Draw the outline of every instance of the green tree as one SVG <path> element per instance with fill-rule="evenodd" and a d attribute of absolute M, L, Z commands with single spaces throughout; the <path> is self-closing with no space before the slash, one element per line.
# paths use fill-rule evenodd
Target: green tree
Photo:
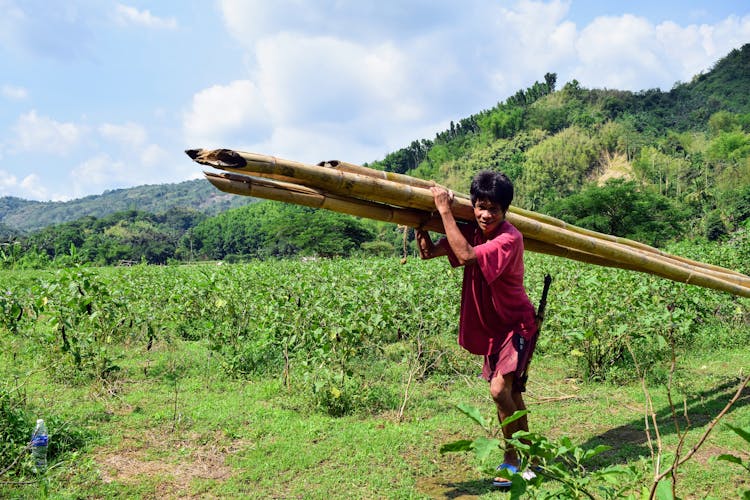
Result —
<path fill-rule="evenodd" d="M 203 221 L 184 236 L 180 244 L 182 256 L 191 248 L 194 255 L 201 258 L 222 259 L 227 255 L 255 257 L 283 257 L 297 255 L 345 256 L 358 249 L 361 243 L 374 239 L 374 234 L 369 225 L 353 217 L 338 213 L 276 202 L 265 201 L 228 211 Z"/>
<path fill-rule="evenodd" d="M 586 177 L 598 163 L 600 146 L 588 133 L 579 127 L 572 126 L 550 137 L 531 148 L 526 155 L 526 160 L 518 191 L 521 193 L 526 206 L 531 209 L 537 209 L 555 199 L 569 195 L 580 189 Z"/>
<path fill-rule="evenodd" d="M 738 130 L 729 132 L 720 132 L 714 140 L 712 140 L 708 147 L 707 152 L 708 159 L 717 162 L 724 162 L 733 163 L 738 162 L 750 156 L 750 135 Z"/>
<path fill-rule="evenodd" d="M 738 229 L 743 224 L 750 220 L 750 183 L 746 183 L 733 189 L 722 192 L 719 197 L 719 204 L 720 210 L 732 230 Z"/>
<path fill-rule="evenodd" d="M 740 119 L 736 114 L 726 111 L 719 111 L 710 116 L 708 123 L 708 128 L 712 135 L 717 135 L 722 132 L 731 132 L 740 128 Z"/>
<path fill-rule="evenodd" d="M 715 241 L 727 234 L 727 229 L 721 216 L 721 212 L 718 210 L 710 211 L 705 218 L 704 225 L 704 233 L 706 238 L 710 241 Z"/>
<path fill-rule="evenodd" d="M 621 179 L 611 179 L 603 186 L 590 185 L 578 193 L 551 203 L 545 207 L 547 213 L 573 224 L 607 234 L 634 239 L 653 245 L 660 245 L 678 235 L 681 229 L 681 223 L 684 216 L 674 203 L 668 198 L 645 189 L 639 189 L 635 182 Z"/>
<path fill-rule="evenodd" d="M 524 115 L 524 108 L 520 107 L 508 107 L 494 110 L 482 116 L 478 119 L 479 129 L 493 139 L 498 139 L 511 137 L 522 128 Z"/>

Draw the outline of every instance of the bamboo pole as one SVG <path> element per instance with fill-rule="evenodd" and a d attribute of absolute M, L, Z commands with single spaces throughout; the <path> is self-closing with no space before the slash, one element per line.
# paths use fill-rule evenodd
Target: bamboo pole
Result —
<path fill-rule="evenodd" d="M 332 193 L 398 206 L 429 211 L 435 210 L 432 195 L 425 189 L 367 176 L 330 169 L 326 169 L 311 165 L 280 159 L 270 156 L 223 149 L 217 150 L 188 150 L 187 154 L 198 163 L 241 174 L 255 174 L 265 177 L 271 175 L 294 180 L 297 184 L 322 189 Z M 470 220 L 474 217 L 471 207 L 460 206 L 462 219 Z"/>
<path fill-rule="evenodd" d="M 719 266 L 689 259 L 681 256 L 667 253 L 652 246 L 633 240 L 591 230 L 570 224 L 556 218 L 517 207 L 511 206 L 510 211 L 519 215 L 525 216 L 560 228 L 569 230 L 583 235 L 597 238 L 623 245 L 661 257 L 676 260 L 688 265 L 708 271 L 712 271 L 723 274 L 732 275 L 741 279 L 747 279 L 748 277 L 736 271 Z"/>
<path fill-rule="evenodd" d="M 683 267 L 696 276 L 692 279 L 690 273 L 682 279 L 690 280 L 705 273 L 715 278 L 745 287 L 750 287 L 750 277 L 716 266 L 710 266 L 688 259 L 678 258 L 642 243 L 576 227 L 558 219 L 511 206 L 507 219 L 525 234 L 534 227 L 534 221 L 566 231 L 577 233 L 587 238 L 583 241 L 604 244 L 608 242 L 617 246 L 608 246 L 612 249 L 623 247 L 631 248 L 635 251 L 634 255 L 643 255 L 644 262 L 648 262 L 653 254 L 658 260 L 667 259 L 670 264 Z M 379 181 L 376 185 L 388 187 L 393 183 L 404 183 L 406 192 L 415 198 L 421 194 L 421 205 L 409 205 L 415 208 L 434 207 L 431 193 L 426 195 L 423 190 L 438 184 L 431 181 L 427 181 L 400 174 L 378 174 L 376 170 L 343 162 L 332 161 L 319 163 L 318 166 L 331 168 L 345 177 L 349 174 L 370 177 Z M 298 170 L 302 166 L 301 171 L 289 176 L 317 185 L 320 182 L 336 189 L 336 175 L 325 176 L 325 172 L 320 172 L 318 177 L 307 171 L 316 167 L 289 162 L 291 167 Z M 454 213 L 459 219 L 470 221 L 474 220 L 473 209 L 468 196 L 458 194 L 454 202 Z M 387 195 L 378 193 L 377 201 L 389 203 L 400 203 L 393 200 L 398 197 L 397 192 Z M 288 161 L 266 156 L 263 160 L 267 164 L 279 165 Z M 258 160 L 257 155 L 252 154 L 251 161 L 247 166 L 255 171 L 257 166 L 254 162 Z M 619 257 L 608 257 L 633 264 L 632 258 L 623 259 L 625 254 L 618 252 Z M 658 269 L 651 267 L 650 272 L 656 273 Z M 561 245 L 576 247 L 568 242 Z M 634 264 L 636 269 L 640 269 L 640 264 Z M 590 253 L 596 254 L 599 252 L 586 250 Z M 246 154 L 238 152 L 244 159 Z M 239 162 L 234 159 L 226 163 Z M 546 236 L 536 239 L 547 240 Z M 322 175 L 327 180 L 320 180 Z"/>
<path fill-rule="evenodd" d="M 415 187 L 364 175 L 317 167 L 264 155 L 226 150 L 190 150 L 186 153 L 197 162 L 218 168 L 243 173 L 249 172 L 286 178 L 307 186 L 325 190 L 343 198 L 354 197 L 383 204 L 427 211 L 435 209 L 431 192 L 425 188 Z M 652 273 L 673 280 L 726 291 L 743 296 L 750 296 L 750 288 L 742 284 L 748 277 L 739 274 L 737 278 L 724 276 L 716 276 L 680 262 L 654 255 L 647 255 L 628 246 L 581 234 L 509 212 L 507 219 L 527 237 L 620 263 L 640 271 Z M 468 200 L 459 198 L 454 202 L 453 211 L 459 219 L 473 220 L 473 210 Z"/>
<path fill-rule="evenodd" d="M 205 176 L 212 184 L 223 192 L 272 200 L 316 208 L 321 208 L 347 214 L 414 227 L 417 222 L 424 228 L 444 235 L 444 229 L 440 218 L 423 211 L 396 208 L 371 202 L 365 202 L 361 200 L 340 198 L 315 189 L 266 178 L 260 178 L 229 173 L 217 173 L 204 172 Z M 642 271 L 638 267 L 606 259 L 586 253 L 527 237 L 523 239 L 526 250 L 605 267 L 614 267 L 634 271 Z M 670 278 L 667 274 L 658 271 L 650 273 L 665 278 Z"/>
<path fill-rule="evenodd" d="M 332 191 L 341 190 L 347 195 L 354 194 L 364 199 L 370 199 L 365 194 L 375 192 L 373 185 L 388 188 L 379 190 L 375 200 L 382 203 L 397 204 L 406 202 L 408 207 L 424 209 L 433 207 L 431 194 L 424 189 L 407 186 L 405 196 L 401 186 L 392 182 L 373 178 L 364 183 L 359 174 L 350 175 L 344 172 L 337 171 L 337 175 L 306 164 L 279 159 L 270 156 L 224 150 L 205 151 L 194 150 L 188 152 L 196 161 L 232 171 L 259 173 L 263 175 L 300 180 L 303 184 L 323 187 Z M 466 220 L 473 220 L 473 211 L 468 200 L 460 200 L 454 207 L 457 217 Z M 526 221 L 509 213 L 509 220 L 523 232 L 534 231 L 539 227 L 532 222 Z M 680 277 L 672 278 L 679 281 L 702 280 L 699 275 L 703 272 L 687 266 L 687 274 L 683 273 Z M 632 256 L 616 251 L 614 259 L 633 264 Z M 599 241 L 599 246 L 604 248 L 604 257 L 613 258 L 610 251 L 618 246 L 607 246 L 604 241 Z M 584 249 L 585 252 L 598 254 L 596 240 L 583 239 L 594 245 L 593 249 Z M 721 275 L 715 277 L 736 282 L 747 278 L 737 278 Z M 647 257 L 640 262 L 646 262 L 646 270 L 650 272 L 659 271 L 651 266 Z M 673 267 L 666 275 L 671 277 L 674 273 Z M 348 182 L 344 180 L 347 176 L 351 177 Z"/>
<path fill-rule="evenodd" d="M 416 187 L 429 188 L 433 186 L 442 186 L 433 181 L 422 179 L 403 174 L 383 171 L 359 165 L 349 163 L 337 160 L 319 162 L 316 166 L 328 168 L 340 171 L 358 174 Z M 468 198 L 468 195 L 458 193 L 454 194 Z"/>
<path fill-rule="evenodd" d="M 543 214 L 520 208 L 512 205 L 508 209 L 512 213 L 585 235 L 632 247 L 636 249 L 679 261 L 691 266 L 718 273 L 722 275 L 733 275 L 743 280 L 746 276 L 735 271 L 718 266 L 697 261 L 664 252 L 654 247 L 640 242 L 595 231 L 569 224 L 559 219 Z M 392 181 L 416 187 L 428 188 L 440 185 L 432 181 L 424 180 L 406 175 L 382 171 L 336 160 L 331 160 L 318 163 L 318 166 L 330 168 L 346 172 L 354 173 Z M 470 195 L 453 191 L 456 198 L 464 198 L 470 202 Z M 750 281 L 742 283 L 746 286 L 750 286 Z"/>
<path fill-rule="evenodd" d="M 305 206 L 318 209 L 325 209 L 350 215 L 415 227 L 421 226 L 431 231 L 445 233 L 440 217 L 432 217 L 428 212 L 394 207 L 361 200 L 344 198 L 315 189 L 266 178 L 260 178 L 229 173 L 221 173 L 203 172 L 208 181 L 223 192 L 266 199 Z"/>
<path fill-rule="evenodd" d="M 508 214 L 507 219 L 526 236 L 568 247 L 631 265 L 640 270 L 662 276 L 675 281 L 692 284 L 714 289 L 726 291 L 741 296 L 750 297 L 750 287 L 743 285 L 738 279 L 710 274 L 703 270 L 690 267 L 679 262 L 635 251 L 628 247 L 561 229 L 536 221 L 529 223 L 529 219 L 521 217 L 515 214 Z"/>
<path fill-rule="evenodd" d="M 441 218 L 424 211 L 397 208 L 372 202 L 365 202 L 361 200 L 340 198 L 322 191 L 271 179 L 228 173 L 203 172 L 208 181 L 221 191 L 234 194 L 272 200 L 320 209 L 325 209 L 356 216 L 413 227 L 420 227 L 438 233 L 445 234 Z M 552 255 L 591 264 L 608 267 L 617 267 L 630 270 L 638 270 L 633 267 L 574 250 L 530 238 L 524 238 L 524 246 L 530 251 Z"/>

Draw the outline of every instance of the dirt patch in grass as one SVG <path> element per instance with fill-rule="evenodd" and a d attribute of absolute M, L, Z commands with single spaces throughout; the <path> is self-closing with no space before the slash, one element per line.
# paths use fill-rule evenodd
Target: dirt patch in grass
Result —
<path fill-rule="evenodd" d="M 424 464 L 424 457 L 406 453 L 402 455 L 413 469 L 425 471 L 421 474 L 417 472 L 416 484 L 415 488 L 420 494 L 435 498 L 461 499 L 466 500 L 477 498 L 486 493 L 492 489 L 491 478 L 482 476 L 476 465 L 476 461 L 473 453 L 464 453 L 456 452 L 443 454 L 435 453 L 429 457 L 429 465 Z M 433 433 L 431 439 L 440 443 L 447 443 L 466 437 L 457 432 L 445 432 L 441 434 Z"/>
<path fill-rule="evenodd" d="M 136 436 L 125 437 L 117 449 L 103 450 L 95 454 L 94 460 L 100 465 L 101 478 L 105 483 L 140 484 L 151 482 L 156 485 L 158 496 L 190 498 L 194 481 L 224 481 L 233 474 L 233 470 L 226 462 L 226 458 L 241 448 L 242 444 L 232 440 L 231 445 L 222 445 L 227 440 L 221 435 L 207 440 L 197 435 L 189 435 L 177 440 L 171 433 L 145 432 Z"/>
<path fill-rule="evenodd" d="M 433 498 L 445 498 L 454 499 L 458 498 L 466 500 L 478 498 L 492 489 L 491 478 L 483 478 L 475 467 L 468 465 L 465 457 L 452 453 L 445 455 L 439 459 L 440 472 L 433 476 L 418 479 L 416 489 L 420 493 Z"/>

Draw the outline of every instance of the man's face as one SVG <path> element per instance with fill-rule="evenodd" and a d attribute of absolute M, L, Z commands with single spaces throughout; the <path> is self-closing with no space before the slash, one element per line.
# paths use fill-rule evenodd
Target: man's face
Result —
<path fill-rule="evenodd" d="M 479 227 L 485 236 L 494 231 L 505 219 L 505 213 L 498 204 L 489 200 L 477 200 L 473 207 L 474 209 L 474 214 Z"/>

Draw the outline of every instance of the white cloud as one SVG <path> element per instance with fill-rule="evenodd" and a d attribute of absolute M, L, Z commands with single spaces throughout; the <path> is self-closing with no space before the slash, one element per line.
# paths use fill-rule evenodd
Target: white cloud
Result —
<path fill-rule="evenodd" d="M 3 14 L 0 18 L 0 47 L 7 48 L 14 47 L 19 45 L 19 37 L 22 31 L 19 27 L 26 25 L 27 17 L 23 10 L 10 0 L 0 0 L 0 10 Z"/>
<path fill-rule="evenodd" d="M 107 153 L 98 153 L 80 163 L 70 171 L 69 175 L 73 197 L 80 197 L 102 192 L 107 189 L 111 189 L 128 185 L 137 185 L 140 181 L 139 166 L 121 159 L 114 159 Z"/>
<path fill-rule="evenodd" d="M 66 154 L 79 142 L 84 132 L 83 128 L 71 122 L 59 122 L 47 117 L 37 115 L 37 111 L 33 110 L 21 116 L 14 127 L 17 136 L 15 144 L 11 144 L 8 149 L 24 151 L 33 151 L 60 154 Z"/>
<path fill-rule="evenodd" d="M 439 128 L 427 129 L 478 112 L 542 77 L 556 59 L 573 58 L 576 29 L 565 17 L 569 5 L 565 2 L 522 2 L 512 9 L 481 1 L 470 1 L 458 9 L 450 2 L 378 3 L 344 3 L 326 0 L 323 5 L 281 0 L 281 4 L 256 1 L 225 0 L 220 3 L 229 33 L 247 49 L 248 70 L 274 132 L 268 139 L 246 136 L 242 143 L 279 145 L 288 150 L 289 140 L 309 140 L 307 130 L 330 132 L 339 144 L 344 138 L 353 142 L 351 150 L 376 152 L 376 157 L 356 156 L 369 161 L 382 157 L 388 147 L 399 148 L 415 139 L 433 136 Z M 218 118 L 216 112 L 192 113 L 193 120 L 186 120 L 186 129 L 197 130 L 197 116 L 206 127 Z M 320 154 L 330 141 L 320 137 L 299 147 L 299 151 L 317 149 Z M 533 51 L 534 57 L 524 56 Z"/>
<path fill-rule="evenodd" d="M 25 193 L 24 197 L 40 200 L 49 199 L 49 194 L 47 190 L 43 185 L 40 178 L 37 174 L 30 174 L 20 181 L 19 186 L 24 194 Z"/>
<path fill-rule="evenodd" d="M 194 95 L 190 108 L 183 116 L 183 126 L 188 147 L 233 147 L 282 155 L 284 150 L 310 158 L 346 157 L 348 161 L 369 161 L 381 157 L 393 147 L 401 147 L 406 140 L 434 135 L 436 122 L 445 120 L 433 118 L 438 113 L 426 103 L 438 92 L 452 93 L 443 83 L 459 75 L 457 65 L 441 60 L 441 53 L 430 53 L 428 44 L 421 41 L 403 49 L 390 42 L 369 45 L 327 36 L 308 36 L 296 33 L 282 33 L 260 40 L 254 55 L 258 65 L 251 72 L 257 78 L 210 87 Z M 426 131 L 425 120 L 431 128 Z"/>
<path fill-rule="evenodd" d="M 150 166 L 163 165 L 170 155 L 161 146 L 154 144 L 150 144 L 140 152 L 139 159 L 144 166 Z"/>
<path fill-rule="evenodd" d="M 0 193 L 4 194 L 8 192 L 8 188 L 14 188 L 17 184 L 17 178 L 13 175 L 5 171 L 0 170 Z"/>
<path fill-rule="evenodd" d="M 193 96 L 191 108 L 183 114 L 183 128 L 186 142 L 192 147 L 231 147 L 229 143 L 243 137 L 247 140 L 260 136 L 266 136 L 269 132 L 269 115 L 262 96 L 256 85 L 248 80 L 238 80 L 225 85 L 215 85 L 199 92 Z"/>
<path fill-rule="evenodd" d="M 697 42 L 695 47 L 686 47 L 685 53 L 681 55 L 683 59 L 692 55 L 693 49 L 710 63 L 724 56 L 733 48 L 738 48 L 750 40 L 750 14 L 739 17 L 733 15 L 713 25 L 687 26 L 684 31 L 697 31 L 695 36 Z M 701 69 L 710 69 L 704 64 L 703 68 L 697 68 L 693 73 Z"/>
<path fill-rule="evenodd" d="M 643 75 L 648 74 L 650 81 L 662 81 L 669 76 L 658 46 L 655 42 L 656 28 L 644 18 L 627 15 L 618 17 L 599 17 L 582 30 L 576 42 L 578 65 L 574 71 L 576 78 L 586 86 L 594 85 L 620 89 L 632 89 L 640 84 Z"/>
<path fill-rule="evenodd" d="M 103 137 L 120 143 L 129 147 L 138 147 L 145 143 L 147 138 L 146 130 L 140 125 L 130 122 L 120 125 L 110 124 L 106 123 L 99 126 L 99 132 Z"/>
<path fill-rule="evenodd" d="M 112 160 L 108 154 L 102 153 L 84 161 L 74 168 L 71 172 L 75 184 L 80 186 L 89 185 L 97 186 L 106 184 L 107 180 L 118 179 L 125 173 L 125 165 L 121 162 L 116 162 Z M 87 190 L 79 190 L 79 192 L 84 192 Z"/>
<path fill-rule="evenodd" d="M 5 171 L 0 170 L 0 196 L 16 196 L 28 199 L 44 200 L 49 198 L 48 192 L 42 184 L 40 177 L 36 174 L 29 174 L 19 181 L 17 177 Z"/>
<path fill-rule="evenodd" d="M 383 103 L 410 99 L 405 93 L 408 82 L 404 79 L 410 72 L 405 59 L 398 49 L 389 44 L 376 47 L 367 47 L 347 41 L 329 37 L 308 37 L 300 35 L 284 34 L 259 42 L 257 53 L 260 91 L 274 123 L 293 123 L 297 125 L 336 121 L 349 121 L 362 114 L 382 109 Z"/>
<path fill-rule="evenodd" d="M 358 26 L 364 19 L 373 26 L 378 26 L 378 18 L 388 11 L 387 2 L 382 5 L 377 15 L 360 15 L 370 10 L 369 2 L 339 2 L 335 0 L 323 0 L 315 2 L 308 2 L 296 0 L 279 0 L 272 2 L 261 0 L 220 0 L 219 5 L 226 25 L 231 35 L 246 47 L 252 49 L 259 40 L 281 33 L 303 33 L 309 35 L 326 35 L 333 36 L 345 26 L 346 34 L 340 34 L 350 39 L 356 38 L 361 31 Z M 427 16 L 428 10 L 422 14 Z M 408 4 L 404 3 L 404 10 Z"/>
<path fill-rule="evenodd" d="M 673 22 L 664 22 L 656 25 L 643 18 L 629 15 L 596 18 L 582 30 L 576 42 L 578 61 L 570 73 L 585 86 L 637 90 L 657 87 L 668 91 L 677 81 L 688 81 L 698 73 L 709 70 L 713 63 L 750 39 L 750 15 L 740 18 L 732 16 L 714 25 L 696 25 L 680 26 Z"/>
<path fill-rule="evenodd" d="M 123 25 L 135 25 L 158 29 L 173 29 L 177 28 L 178 24 L 176 19 L 172 17 L 166 18 L 162 18 L 155 16 L 148 10 L 141 11 L 134 7 L 121 4 L 116 4 L 115 17 L 117 22 Z"/>
<path fill-rule="evenodd" d="M 576 57 L 575 44 L 578 33 L 575 24 L 566 19 L 569 8 L 569 2 L 555 1 L 547 3 L 522 1 L 510 7 L 499 7 L 489 10 L 483 15 L 487 20 L 476 19 L 479 25 L 486 26 L 482 32 L 482 39 L 478 39 L 474 42 L 481 55 L 477 58 L 482 71 L 475 76 L 488 81 L 485 92 L 494 91 L 499 102 L 541 78 L 548 72 L 559 72 L 561 67 L 568 65 Z M 460 61 L 460 50 L 454 56 Z"/>
<path fill-rule="evenodd" d="M 171 154 L 158 145 L 151 144 L 133 153 L 127 153 L 120 155 L 114 155 L 104 151 L 93 154 L 86 159 L 80 162 L 68 172 L 69 194 L 73 197 L 78 197 L 101 193 L 105 190 L 138 185 L 176 182 L 201 173 L 199 169 L 195 169 L 195 164 L 191 163 L 187 157 L 180 153 Z"/>
<path fill-rule="evenodd" d="M 0 89 L 0 94 L 7 99 L 19 101 L 27 98 L 29 94 L 27 89 L 23 87 L 5 84 Z"/>
<path fill-rule="evenodd" d="M 501 41 L 506 53 L 522 58 L 527 54 L 531 53 L 546 59 L 553 59 L 570 49 L 564 46 L 571 42 L 573 24 L 565 19 L 569 9 L 569 3 L 557 0 L 547 3 L 528 1 L 524 0 L 519 2 L 512 7 L 488 10 L 487 15 L 492 16 L 485 20 L 490 24 L 489 28 L 494 31 L 485 32 L 488 37 L 497 41 Z M 525 49 L 520 53 L 510 53 L 517 48 Z M 558 46 L 550 42 L 557 42 Z"/>
<path fill-rule="evenodd" d="M 313 127 L 303 127 L 281 126 L 275 129 L 273 135 L 267 140 L 260 143 L 244 144 L 239 149 L 264 154 L 270 154 L 277 157 L 312 164 L 329 160 L 338 160 L 359 163 L 383 156 L 382 148 L 375 144 L 366 145 L 362 143 L 358 130 L 336 125 L 325 125 Z"/>
<path fill-rule="evenodd" d="M 369 0 L 351 1 L 329 0 L 304 1 L 296 0 L 277 0 L 273 2 L 262 0 L 220 0 L 218 4 L 225 24 L 230 34 L 245 47 L 251 50 L 259 40 L 282 33 L 295 33 L 310 36 L 327 36 L 345 39 L 356 43 L 377 44 L 386 41 L 398 42 L 417 38 L 442 30 L 463 27 L 466 34 L 467 19 L 477 19 L 477 13 L 496 3 L 485 0 L 464 0 L 460 5 L 451 0 L 411 0 L 407 2 L 395 0 Z M 476 28 L 471 26 L 470 33 Z"/>

